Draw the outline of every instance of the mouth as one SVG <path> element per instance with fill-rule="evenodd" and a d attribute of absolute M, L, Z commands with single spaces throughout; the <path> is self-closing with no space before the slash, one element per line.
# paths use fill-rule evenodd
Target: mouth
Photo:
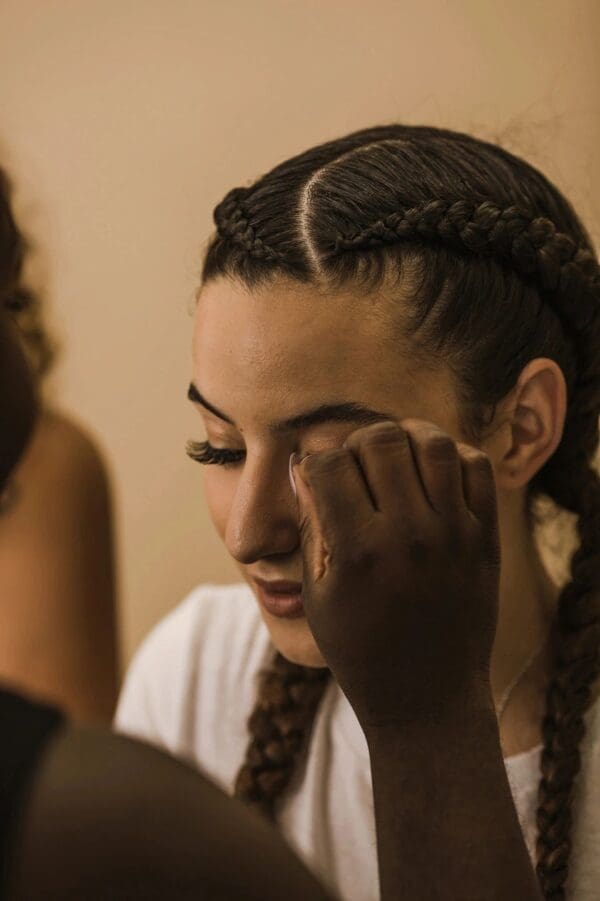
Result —
<path fill-rule="evenodd" d="M 302 583 L 281 580 L 271 581 L 254 578 L 260 603 L 268 613 L 279 618 L 297 618 L 304 615 L 304 610 L 302 596 Z"/>

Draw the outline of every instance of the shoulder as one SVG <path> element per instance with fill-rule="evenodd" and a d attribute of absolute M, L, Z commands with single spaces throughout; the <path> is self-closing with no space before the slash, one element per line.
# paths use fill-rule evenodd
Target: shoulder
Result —
<path fill-rule="evenodd" d="M 59 517 L 71 516 L 77 510 L 89 511 L 97 509 L 102 516 L 107 506 L 110 487 L 108 467 L 98 443 L 85 428 L 70 417 L 53 409 L 44 409 L 41 413 L 28 446 L 13 476 L 12 483 L 14 499 L 6 513 L 11 513 L 11 518 L 17 517 L 20 507 L 30 509 L 41 507 Z M 56 498 L 60 498 L 60 504 L 52 503 Z"/>
<path fill-rule="evenodd" d="M 150 661 L 155 664 L 162 660 L 164 665 L 180 666 L 185 658 L 192 665 L 201 651 L 212 666 L 221 666 L 223 660 L 248 656 L 254 643 L 265 629 L 250 588 L 245 582 L 230 584 L 203 583 L 197 586 L 171 611 L 152 628 L 141 644 L 133 659 L 132 666 L 138 668 Z M 217 645 L 220 653 L 214 656 L 210 653 L 213 645 Z M 178 659 L 168 652 L 179 651 Z"/>
<path fill-rule="evenodd" d="M 115 719 L 117 729 L 155 740 L 171 748 L 189 741 L 183 734 L 186 729 L 193 729 L 196 718 L 206 718 L 218 702 L 221 711 L 229 702 L 235 707 L 243 704 L 245 694 L 254 692 L 252 676 L 260 667 L 269 648 L 269 637 L 250 588 L 245 582 L 223 585 L 204 583 L 197 587 L 150 631 L 137 650 L 126 673 Z"/>
<path fill-rule="evenodd" d="M 24 465 L 35 465 L 42 469 L 59 470 L 72 479 L 99 484 L 107 481 L 107 464 L 97 441 L 83 425 L 64 413 L 53 409 L 45 409 L 41 414 L 28 451 L 23 461 Z"/>

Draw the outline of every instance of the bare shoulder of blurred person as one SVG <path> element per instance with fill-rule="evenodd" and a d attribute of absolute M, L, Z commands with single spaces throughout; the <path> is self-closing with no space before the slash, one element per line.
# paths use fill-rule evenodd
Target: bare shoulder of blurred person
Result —
<path fill-rule="evenodd" d="M 204 775 L 145 743 L 97 729 L 65 727 L 47 742 L 24 798 L 24 806 L 15 835 L 8 881 L 7 901 L 118 901 L 124 899 L 168 899 L 172 901 L 288 901 L 334 901 L 331 896 L 268 821 L 238 799 L 228 797 Z"/>
<path fill-rule="evenodd" d="M 74 719 L 110 724 L 116 700 L 118 679 L 115 578 L 110 484 L 107 467 L 94 440 L 68 416 L 50 409 L 42 398 L 41 413 L 28 448 L 0 501 L 0 678 L 66 710 Z M 16 326 L 41 399 L 44 380 L 54 358 L 54 344 L 45 327 L 40 296 L 26 285 L 23 274 L 27 245 L 11 211 L 9 180 L 0 169 L 0 300 Z"/>
<path fill-rule="evenodd" d="M 117 901 L 121 899 L 223 901 L 332 901 L 307 868 L 296 858 L 279 833 L 237 799 L 231 799 L 198 772 L 147 745 L 98 729 L 74 727 L 58 708 L 10 690 L 0 681 L 0 898 L 15 901 Z M 0 590 L 1 634 L 12 625 L 7 610 L 23 622 L 31 613 L 20 597 L 6 601 L 5 590 L 17 588 L 30 567 L 32 585 L 38 568 L 40 586 L 60 578 L 67 587 L 72 584 L 54 559 L 57 540 L 71 549 L 78 578 L 95 573 L 85 533 L 99 511 L 105 517 L 108 493 L 104 470 L 93 445 L 63 417 L 47 414 L 35 433 L 39 403 L 21 343 L 1 298 L 10 282 L 10 211 L 0 206 L 0 277 L 0 309 L 0 493 L 18 465 L 21 473 L 39 455 L 32 503 L 44 525 L 39 533 L 29 531 L 27 516 L 20 536 L 15 536 L 16 510 L 25 511 L 25 502 L 14 496 L 13 519 L 5 518 L 2 540 L 13 540 L 13 551 L 0 561 L 0 573 L 5 563 L 13 566 L 13 554 L 22 558 Z M 50 641 L 59 660 L 65 629 L 61 623 L 54 634 L 40 634 L 35 652 L 45 658 L 44 641 Z M 87 610 L 83 601 L 67 643 L 79 641 Z M 34 433 L 37 450 L 25 451 Z M 80 651 L 85 670 L 89 648 Z M 52 610 L 45 619 L 51 628 Z M 52 537 L 52 527 L 63 531 Z"/>
<path fill-rule="evenodd" d="M 111 501 L 108 474 L 96 444 L 75 423 L 59 413 L 46 410 L 40 415 L 27 450 L 14 472 L 0 516 L 0 677 L 62 707 L 75 719 L 109 724 L 113 712 L 117 691 L 117 650 Z"/>

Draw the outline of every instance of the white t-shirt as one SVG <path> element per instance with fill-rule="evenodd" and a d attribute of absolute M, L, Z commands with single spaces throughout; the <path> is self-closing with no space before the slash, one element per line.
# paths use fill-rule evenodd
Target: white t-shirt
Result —
<path fill-rule="evenodd" d="M 150 632 L 136 653 L 126 676 L 115 719 L 115 730 L 144 739 L 199 767 L 230 795 L 248 743 L 247 720 L 255 705 L 258 671 L 269 662 L 274 649 L 250 587 L 244 582 L 230 585 L 201 584 Z M 373 796 L 367 741 L 353 710 L 334 679 L 330 681 L 318 710 L 308 756 L 296 770 L 279 808 L 278 823 L 288 843 L 324 884 L 345 901 L 380 901 Z M 598 901 L 600 897 L 600 701 L 586 712 L 587 731 L 581 746 L 582 766 L 576 792 L 567 896 L 570 901 Z M 541 746 L 505 759 L 508 778 L 530 856 L 533 863 Z"/>

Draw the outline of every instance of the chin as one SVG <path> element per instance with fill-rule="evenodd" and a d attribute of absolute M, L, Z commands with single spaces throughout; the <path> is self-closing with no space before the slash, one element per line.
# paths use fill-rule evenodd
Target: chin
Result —
<path fill-rule="evenodd" d="M 305 616 L 292 619 L 285 619 L 272 616 L 259 604 L 259 609 L 264 622 L 268 629 L 272 641 L 277 650 L 289 661 L 303 666 L 315 668 L 326 668 L 327 664 L 320 652 L 312 634 Z"/>

